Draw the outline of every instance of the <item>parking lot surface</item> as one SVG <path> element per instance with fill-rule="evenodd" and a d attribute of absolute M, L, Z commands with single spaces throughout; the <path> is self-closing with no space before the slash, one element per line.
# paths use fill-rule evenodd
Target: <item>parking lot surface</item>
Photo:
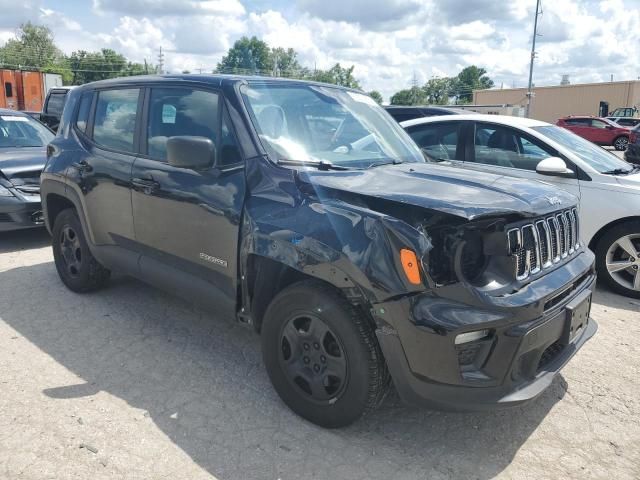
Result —
<path fill-rule="evenodd" d="M 58 281 L 46 231 L 27 231 L 0 235 L 0 478 L 7 479 L 296 479 L 559 479 L 640 479 L 640 302 L 598 290 L 592 312 L 601 329 L 575 357 L 547 391 L 532 404 L 507 411 L 477 414 L 444 413 L 403 406 L 393 393 L 378 411 L 343 430 L 323 430 L 298 418 L 283 405 L 271 387 L 262 364 L 257 334 L 131 279 L 115 277 L 104 291 L 83 295 L 72 294 Z"/>

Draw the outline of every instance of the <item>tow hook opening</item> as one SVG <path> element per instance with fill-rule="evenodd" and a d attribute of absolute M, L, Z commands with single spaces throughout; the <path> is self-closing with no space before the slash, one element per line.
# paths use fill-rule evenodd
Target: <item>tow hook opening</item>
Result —
<path fill-rule="evenodd" d="M 39 210 L 32 213 L 30 218 L 33 223 L 39 225 L 44 224 L 44 219 L 42 210 Z"/>

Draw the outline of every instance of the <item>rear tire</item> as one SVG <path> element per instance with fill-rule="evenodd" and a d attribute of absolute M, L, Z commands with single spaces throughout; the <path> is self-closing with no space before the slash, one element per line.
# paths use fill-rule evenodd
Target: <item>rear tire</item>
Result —
<path fill-rule="evenodd" d="M 375 408 L 381 403 L 389 387 L 390 376 L 373 330 L 366 318 L 334 288 L 320 282 L 311 280 L 298 283 L 288 287 L 277 295 L 268 307 L 264 317 L 261 334 L 263 358 L 273 386 L 285 404 L 300 416 L 322 427 L 336 428 L 348 425 Z"/>
<path fill-rule="evenodd" d="M 110 271 L 103 266 L 94 258 L 89 249 L 79 218 L 75 209 L 66 209 L 59 213 L 55 220 L 52 232 L 52 246 L 56 268 L 63 283 L 71 290 L 78 293 L 83 293 L 99 289 L 106 283 L 110 275 Z"/>
<path fill-rule="evenodd" d="M 635 220 L 617 225 L 607 231 L 598 242 L 596 246 L 596 267 L 599 279 L 615 292 L 629 297 L 640 298 L 640 221 Z"/>
<path fill-rule="evenodd" d="M 613 145 L 616 151 L 624 151 L 626 150 L 628 146 L 629 140 L 627 137 L 623 136 L 619 136 L 614 140 Z"/>

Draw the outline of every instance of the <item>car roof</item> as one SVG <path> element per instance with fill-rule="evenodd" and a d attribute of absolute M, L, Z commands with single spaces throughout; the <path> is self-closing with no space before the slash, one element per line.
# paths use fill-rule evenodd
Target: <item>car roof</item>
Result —
<path fill-rule="evenodd" d="M 528 118 L 500 115 L 493 115 L 473 113 L 467 113 L 465 114 L 457 115 L 435 116 L 422 118 L 400 122 L 400 124 L 403 128 L 427 123 L 449 121 L 481 121 L 504 125 L 512 126 L 525 127 L 550 126 L 550 123 Z"/>
<path fill-rule="evenodd" d="M 12 110 L 13 109 L 0 108 L 0 115 L 9 115 L 24 116 L 28 116 L 28 115 L 20 111 Z"/>
<path fill-rule="evenodd" d="M 424 105 L 420 106 L 387 105 L 383 107 L 388 111 L 393 112 L 441 112 L 444 114 L 452 114 L 459 113 L 464 114 L 469 112 L 459 108 L 443 106 Z"/>
<path fill-rule="evenodd" d="M 330 84 L 305 80 L 276 77 L 241 75 L 213 74 L 165 74 L 161 75 L 145 75 L 115 78 L 88 83 L 81 86 L 91 88 L 95 87 L 100 88 L 129 84 L 152 83 L 165 83 L 180 81 L 210 84 L 218 87 L 239 82 L 251 84 L 270 84 L 295 85 L 313 85 L 327 87 L 331 87 L 361 93 L 361 90 Z"/>

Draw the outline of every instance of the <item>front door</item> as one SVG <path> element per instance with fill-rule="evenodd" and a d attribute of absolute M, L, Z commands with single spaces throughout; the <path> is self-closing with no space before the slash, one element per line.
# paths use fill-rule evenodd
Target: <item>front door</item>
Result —
<path fill-rule="evenodd" d="M 579 181 L 577 177 L 571 178 L 541 175 L 536 170 L 537 163 L 546 158 L 558 156 L 557 152 L 524 132 L 502 125 L 494 124 L 487 122 L 475 122 L 475 131 L 470 140 L 474 144 L 470 150 L 472 157 L 465 160 L 465 168 L 491 172 L 497 174 L 527 178 L 550 183 L 580 197 Z"/>
<path fill-rule="evenodd" d="M 148 89 L 146 105 L 147 120 L 143 124 L 141 147 L 142 155 L 135 160 L 132 177 L 133 190 L 132 201 L 136 241 L 143 254 L 142 269 L 154 265 L 170 266 L 181 273 L 204 281 L 213 286 L 227 298 L 235 300 L 237 281 L 239 228 L 245 193 L 244 168 L 231 126 L 224 110 L 222 93 L 183 87 L 159 87 Z M 213 164 L 201 170 L 174 167 L 167 162 L 166 140 L 174 136 L 202 136 L 214 141 L 217 153 Z"/>

